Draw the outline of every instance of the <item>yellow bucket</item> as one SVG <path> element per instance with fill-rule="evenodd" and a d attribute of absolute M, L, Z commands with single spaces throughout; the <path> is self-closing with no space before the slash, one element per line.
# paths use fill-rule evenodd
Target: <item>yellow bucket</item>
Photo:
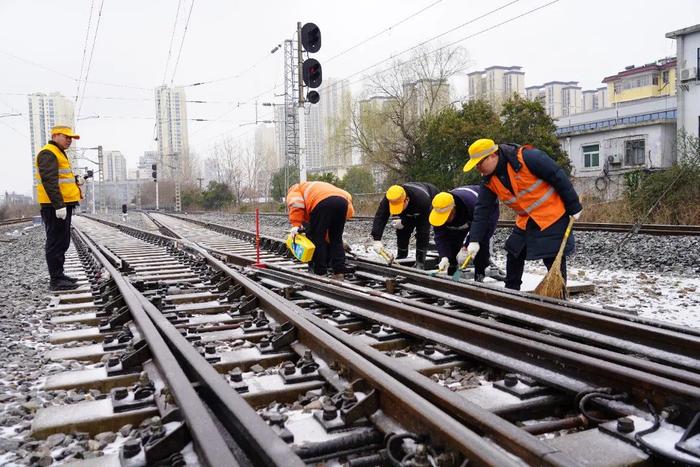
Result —
<path fill-rule="evenodd" d="M 312 241 L 307 238 L 304 234 L 297 234 L 295 237 L 290 234 L 287 238 L 286 243 L 287 246 L 294 256 L 295 258 L 304 263 L 309 262 L 312 258 L 315 250 L 315 246 Z"/>

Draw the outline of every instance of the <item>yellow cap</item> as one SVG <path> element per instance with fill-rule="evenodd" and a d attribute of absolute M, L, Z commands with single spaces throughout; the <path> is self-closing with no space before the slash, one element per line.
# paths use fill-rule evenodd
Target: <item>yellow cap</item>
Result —
<path fill-rule="evenodd" d="M 406 198 L 406 193 L 403 187 L 399 185 L 393 185 L 386 191 L 386 198 L 389 202 L 390 214 L 393 215 L 397 215 L 404 211 L 404 201 Z"/>
<path fill-rule="evenodd" d="M 453 195 L 447 192 L 440 192 L 432 199 L 432 210 L 429 217 L 430 224 L 437 227 L 442 226 L 447 220 L 455 204 Z"/>
<path fill-rule="evenodd" d="M 71 127 L 62 125 L 60 125 L 52 127 L 51 131 L 51 135 L 58 134 L 62 134 L 66 136 L 70 137 L 74 139 L 80 139 L 79 135 L 74 133 Z"/>
<path fill-rule="evenodd" d="M 464 173 L 473 169 L 481 160 L 497 151 L 498 147 L 494 141 L 490 139 L 479 139 L 470 145 L 468 151 L 470 159 L 463 168 Z"/>

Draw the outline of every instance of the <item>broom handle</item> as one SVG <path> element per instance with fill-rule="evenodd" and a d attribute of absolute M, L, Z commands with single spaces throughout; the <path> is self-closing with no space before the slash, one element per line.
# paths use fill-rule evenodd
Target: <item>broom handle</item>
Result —
<path fill-rule="evenodd" d="M 570 235 L 572 227 L 574 223 L 575 219 L 573 216 L 570 216 L 570 219 L 567 227 L 561 244 L 559 250 L 557 254 L 557 258 L 561 257 L 565 248 L 566 243 Z"/>

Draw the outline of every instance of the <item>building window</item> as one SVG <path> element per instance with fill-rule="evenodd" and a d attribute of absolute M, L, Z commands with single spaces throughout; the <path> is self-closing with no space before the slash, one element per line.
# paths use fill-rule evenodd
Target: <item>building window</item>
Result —
<path fill-rule="evenodd" d="M 645 161 L 645 143 L 643 139 L 638 140 L 629 140 L 625 142 L 625 165 L 628 166 L 643 165 Z"/>
<path fill-rule="evenodd" d="M 594 168 L 599 167 L 599 144 L 592 144 L 590 145 L 586 145 L 582 147 L 583 156 L 584 168 Z"/>
<path fill-rule="evenodd" d="M 652 84 L 654 85 L 658 85 L 658 74 L 654 74 L 652 77 Z"/>
<path fill-rule="evenodd" d="M 662 72 L 662 80 L 664 84 L 668 84 L 669 82 L 669 71 L 667 70 Z"/>

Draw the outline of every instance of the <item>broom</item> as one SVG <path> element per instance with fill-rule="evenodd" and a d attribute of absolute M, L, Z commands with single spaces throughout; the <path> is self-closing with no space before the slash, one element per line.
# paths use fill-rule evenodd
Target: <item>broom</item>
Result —
<path fill-rule="evenodd" d="M 560 247 L 556 257 L 545 277 L 535 289 L 534 293 L 538 295 L 552 298 L 563 299 L 567 298 L 566 283 L 561 273 L 561 262 L 566 243 L 571 232 L 572 226 L 575 220 L 573 216 L 571 216 Z"/>

